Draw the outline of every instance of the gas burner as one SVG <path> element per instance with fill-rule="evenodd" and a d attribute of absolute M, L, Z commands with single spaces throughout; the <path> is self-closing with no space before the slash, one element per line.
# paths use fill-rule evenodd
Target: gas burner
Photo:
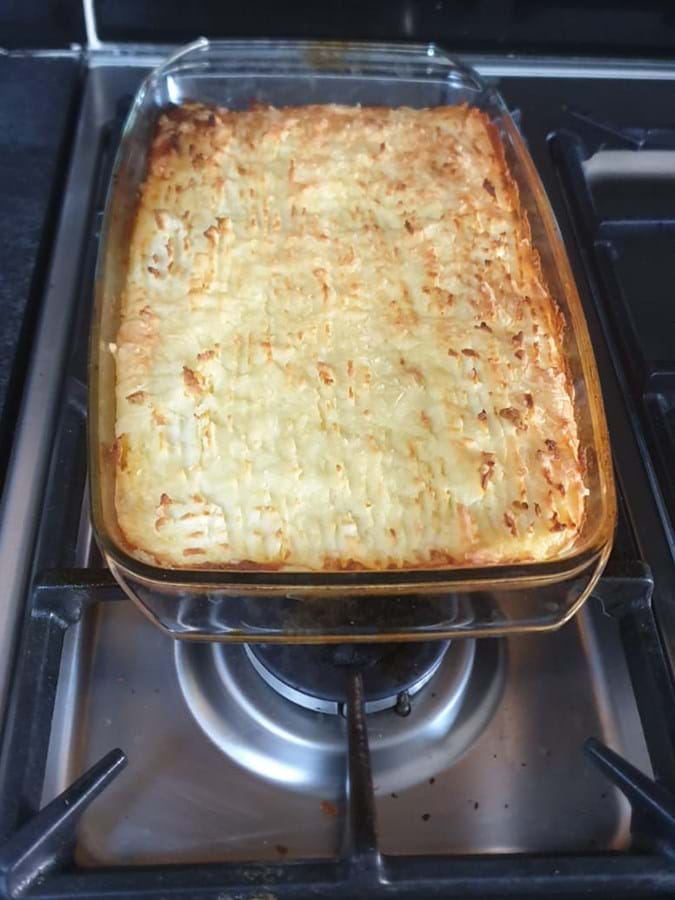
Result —
<path fill-rule="evenodd" d="M 197 724 L 226 756 L 258 776 L 300 791 L 337 791 L 344 784 L 346 725 L 344 718 L 308 708 L 307 681 L 301 692 L 280 679 L 289 678 L 288 669 L 278 666 L 273 676 L 287 689 L 299 692 L 304 703 L 289 702 L 267 683 L 272 670 L 265 668 L 263 678 L 260 650 L 254 655 L 252 648 L 214 643 L 177 642 L 174 651 L 178 677 L 183 696 Z M 408 716 L 397 715 L 393 709 L 378 709 L 368 717 L 370 750 L 379 789 L 398 790 L 420 782 L 450 765 L 469 749 L 490 719 L 501 694 L 504 678 L 504 644 L 498 640 L 476 642 L 468 639 L 453 641 L 449 646 L 431 644 L 431 650 L 411 649 L 406 677 L 399 681 L 386 681 L 379 672 L 372 685 L 379 685 L 370 702 L 396 697 L 401 688 L 420 691 L 412 699 Z M 401 652 L 400 663 L 406 658 L 405 645 L 395 649 L 385 645 L 376 652 L 387 661 L 381 671 L 403 672 L 393 664 Z M 360 651 L 352 648 L 343 658 L 351 664 Z M 263 650 L 262 657 L 269 666 L 279 660 Z M 311 647 L 297 647 L 298 659 Z M 341 701 L 334 696 L 329 702 L 334 706 Z"/>
<path fill-rule="evenodd" d="M 246 652 L 253 666 L 266 683 L 285 698 L 307 709 L 330 714 L 339 714 L 346 699 L 345 689 L 347 672 L 357 669 L 362 673 L 366 701 L 365 708 L 368 714 L 392 708 L 403 717 L 411 712 L 410 699 L 426 685 L 437 671 L 449 646 L 447 641 L 428 642 L 318 645 L 259 644 L 246 646 Z"/>

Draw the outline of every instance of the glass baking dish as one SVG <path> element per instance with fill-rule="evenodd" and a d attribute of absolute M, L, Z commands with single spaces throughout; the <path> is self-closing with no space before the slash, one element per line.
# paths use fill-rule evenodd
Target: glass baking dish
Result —
<path fill-rule="evenodd" d="M 584 318 L 561 238 L 545 193 L 521 137 L 499 95 L 472 71 L 434 46 L 251 41 L 243 42 L 211 42 L 201 39 L 177 53 L 149 75 L 138 92 L 126 122 L 109 191 L 97 266 L 94 316 L 90 348 L 89 451 L 93 525 L 102 552 L 117 581 L 153 622 L 175 638 L 200 640 L 318 642 L 415 640 L 544 631 L 559 627 L 579 609 L 598 579 L 611 549 L 616 513 L 609 441 L 595 363 Z M 118 303 L 126 274 L 128 244 L 140 186 L 145 175 L 148 150 L 159 113 L 167 105 L 196 100 L 240 109 L 256 102 L 277 105 L 328 103 L 425 107 L 468 102 L 487 113 L 501 135 L 509 168 L 516 179 L 546 280 L 566 319 L 565 347 L 576 394 L 577 418 L 589 492 L 585 522 L 574 545 L 562 557 L 544 562 L 479 568 L 309 573 L 270 571 L 164 569 L 141 562 L 128 553 L 116 519 L 114 499 L 115 468 L 110 451 L 115 437 L 115 370 L 109 345 L 116 340 L 119 317 Z"/>

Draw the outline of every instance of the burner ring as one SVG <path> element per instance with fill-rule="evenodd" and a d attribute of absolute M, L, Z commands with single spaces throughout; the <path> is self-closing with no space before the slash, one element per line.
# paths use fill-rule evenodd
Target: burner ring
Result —
<path fill-rule="evenodd" d="M 346 739 L 345 722 L 341 716 L 324 715 L 283 699 L 257 673 L 244 646 L 177 641 L 173 650 L 180 688 L 187 706 L 199 727 L 219 750 L 235 762 L 258 777 L 303 792 L 337 791 L 345 779 Z M 506 660 L 504 642 L 496 640 L 478 642 L 466 639 L 451 642 L 428 686 L 413 699 L 409 716 L 403 717 L 389 709 L 369 715 L 369 742 L 379 790 L 397 790 L 424 780 L 461 757 L 476 740 L 493 714 L 503 689 Z"/>
<path fill-rule="evenodd" d="M 245 651 L 251 663 L 262 679 L 280 695 L 306 709 L 329 714 L 340 714 L 346 698 L 345 687 L 346 673 L 356 668 L 362 672 L 367 714 L 397 707 L 401 695 L 414 696 L 429 682 L 440 666 L 449 645 L 447 641 L 428 642 L 327 645 L 299 645 L 267 644 L 245 645 Z"/>

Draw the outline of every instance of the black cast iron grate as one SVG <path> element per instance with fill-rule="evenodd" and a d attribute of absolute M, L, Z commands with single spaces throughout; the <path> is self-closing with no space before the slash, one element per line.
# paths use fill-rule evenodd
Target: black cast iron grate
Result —
<path fill-rule="evenodd" d="M 597 306 L 619 348 L 621 368 L 625 371 L 639 418 L 638 426 L 646 437 L 651 459 L 670 516 L 671 526 L 675 530 L 675 477 L 672 463 L 675 452 L 675 342 L 673 338 L 672 286 L 675 275 L 675 258 L 672 251 L 675 226 L 675 129 L 621 127 L 577 110 L 567 110 L 568 126 L 557 131 L 551 141 L 551 149 L 560 173 L 582 247 L 588 253 L 587 264 L 593 271 L 591 282 L 597 294 Z"/>
<path fill-rule="evenodd" d="M 46 571 L 37 581 L 32 593 L 31 614 L 24 632 L 5 737 L 0 783 L 4 844 L 0 849 L 0 889 L 5 897 L 75 897 L 182 896 L 255 898 L 264 890 L 279 898 L 313 895 L 327 897 L 469 895 L 480 886 L 481 895 L 498 894 L 506 887 L 510 895 L 525 896 L 550 891 L 553 885 L 571 897 L 598 884 L 620 886 L 626 896 L 640 896 L 657 886 L 675 891 L 675 870 L 670 859 L 675 852 L 675 798 L 664 786 L 654 783 L 597 741 L 589 741 L 587 750 L 632 803 L 635 853 L 546 857 L 525 855 L 469 859 L 458 857 L 385 857 L 379 852 L 362 677 L 358 664 L 345 668 L 348 772 L 347 811 L 343 852 L 337 860 L 191 866 L 128 867 L 108 870 L 80 870 L 73 861 L 77 823 L 83 811 L 122 769 L 127 761 L 122 749 L 112 750 L 59 797 L 40 811 L 39 807 L 63 642 L 66 632 L 93 604 L 115 602 L 125 597 L 108 572 L 94 569 Z M 596 593 L 606 611 L 619 618 L 630 657 L 639 657 L 644 668 L 636 683 L 653 710 L 673 708 L 670 683 L 651 615 L 652 578 L 639 564 L 623 564 L 617 569 L 609 568 Z"/>

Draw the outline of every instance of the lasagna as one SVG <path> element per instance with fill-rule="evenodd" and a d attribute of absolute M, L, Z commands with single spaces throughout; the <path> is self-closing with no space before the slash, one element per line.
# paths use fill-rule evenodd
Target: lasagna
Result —
<path fill-rule="evenodd" d="M 116 345 L 115 503 L 119 526 L 132 555 L 163 567 L 316 570 L 458 567 L 548 560 L 570 549 L 583 523 L 585 494 L 572 387 L 563 352 L 563 319 L 546 285 L 497 132 L 484 113 L 464 105 L 425 109 L 324 106 L 232 110 L 192 104 L 167 109 L 159 118 L 134 223 Z"/>

